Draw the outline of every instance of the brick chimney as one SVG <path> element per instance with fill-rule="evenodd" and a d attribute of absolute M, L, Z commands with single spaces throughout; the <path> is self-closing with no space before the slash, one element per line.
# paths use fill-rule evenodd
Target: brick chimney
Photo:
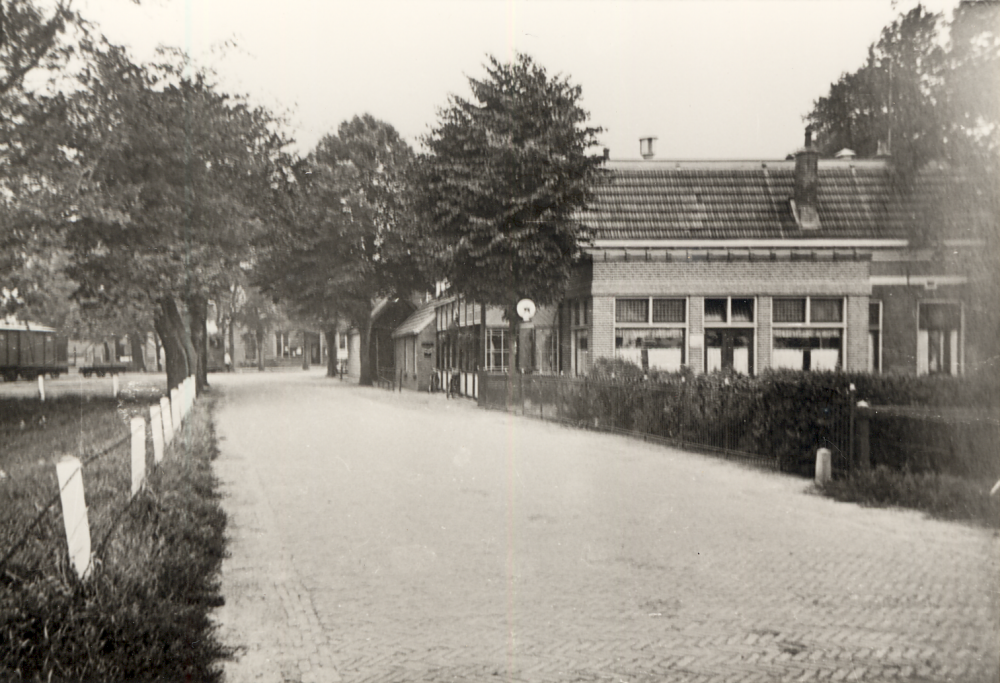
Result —
<path fill-rule="evenodd" d="M 646 137 L 640 138 L 640 152 L 643 159 L 647 160 L 651 159 L 655 156 L 654 145 L 654 141 L 658 139 L 654 136 L 648 136 Z"/>
<path fill-rule="evenodd" d="M 796 221 L 801 230 L 816 230 L 820 228 L 820 221 L 818 211 L 818 166 L 819 152 L 812 142 L 812 127 L 806 127 L 804 148 L 795 153 L 794 190 L 791 206 Z"/>

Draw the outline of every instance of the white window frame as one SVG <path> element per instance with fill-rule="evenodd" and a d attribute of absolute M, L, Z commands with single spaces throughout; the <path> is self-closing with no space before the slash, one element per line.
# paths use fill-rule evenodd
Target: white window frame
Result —
<path fill-rule="evenodd" d="M 617 346 L 617 329 L 678 329 L 682 330 L 683 338 L 681 346 L 682 357 L 679 369 L 687 366 L 690 361 L 690 297 L 671 295 L 650 295 L 648 296 L 627 296 L 615 297 L 613 305 L 613 321 L 612 338 L 614 346 L 613 351 L 615 359 L 619 357 L 619 350 Z M 684 311 L 684 321 L 680 323 L 674 322 L 653 322 L 654 300 L 660 299 L 683 301 Z M 646 322 L 617 322 L 617 304 L 619 300 L 647 300 Z"/>
<path fill-rule="evenodd" d="M 771 312 L 770 356 L 771 360 L 770 365 L 774 369 L 775 330 L 782 329 L 839 329 L 841 333 L 840 366 L 836 369 L 844 372 L 848 366 L 848 340 L 847 335 L 848 301 L 846 296 L 816 295 L 806 295 L 804 296 L 774 296 L 771 300 Z M 805 322 L 774 322 L 775 300 L 805 299 Z M 839 299 L 841 303 L 841 322 L 812 322 L 812 299 Z"/>
<path fill-rule="evenodd" d="M 921 299 L 916 302 L 917 340 L 917 375 L 930 375 L 927 365 L 927 348 L 926 343 L 922 343 L 922 334 L 926 334 L 926 330 L 920 330 L 920 306 L 928 304 L 942 304 L 959 306 L 959 326 L 957 331 L 958 335 L 954 361 L 955 367 L 954 372 L 948 371 L 947 376 L 960 376 L 964 374 L 965 360 L 964 356 L 965 338 L 965 312 L 963 302 L 957 299 Z"/>
<path fill-rule="evenodd" d="M 702 304 L 702 317 L 703 323 L 702 328 L 704 337 L 703 350 L 703 369 L 707 373 L 708 356 L 707 333 L 708 329 L 747 329 L 753 331 L 753 339 L 751 351 L 751 365 L 749 376 L 758 374 L 758 363 L 757 354 L 758 341 L 759 301 L 757 296 L 737 295 L 717 295 L 703 297 Z M 753 318 L 751 322 L 733 322 L 732 315 L 732 299 L 750 299 L 753 303 Z M 708 321 L 705 316 L 705 302 L 711 299 L 726 299 L 726 322 Z M 781 298 L 794 298 L 792 297 L 777 297 Z"/>
<path fill-rule="evenodd" d="M 508 329 L 503 327 L 489 327 L 486 334 L 484 353 L 486 364 L 485 370 L 489 372 L 507 372 L 510 361 L 510 355 L 507 342 Z M 501 334 L 501 366 L 498 367 L 493 364 L 493 353 L 491 353 L 489 345 L 491 337 L 495 333 Z M 507 355 L 507 364 L 503 364 L 504 355 Z"/>

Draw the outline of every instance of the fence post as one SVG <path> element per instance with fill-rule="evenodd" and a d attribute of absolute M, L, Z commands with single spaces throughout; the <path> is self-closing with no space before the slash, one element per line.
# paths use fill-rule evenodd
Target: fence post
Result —
<path fill-rule="evenodd" d="M 521 415 L 525 415 L 525 402 L 524 389 L 523 370 L 518 368 L 518 390 L 520 395 L 521 411 Z"/>
<path fill-rule="evenodd" d="M 142 486 L 145 479 L 145 446 L 146 422 L 143 417 L 133 417 L 131 420 L 131 495 L 133 498 Z"/>
<path fill-rule="evenodd" d="M 861 409 L 857 413 L 855 427 L 857 446 L 858 465 L 861 469 L 866 470 L 870 469 L 871 464 L 870 459 L 870 416 L 864 409 L 869 405 L 864 401 L 857 402 L 857 407 Z M 854 440 L 852 437 L 852 445 Z"/>
<path fill-rule="evenodd" d="M 850 382 L 848 395 L 849 407 L 848 463 L 849 469 L 854 470 L 856 465 L 855 460 L 855 420 L 856 412 L 854 396 L 855 396 L 855 385 Z"/>
<path fill-rule="evenodd" d="M 172 442 L 174 429 L 173 425 L 171 404 L 169 397 L 161 397 L 160 402 L 160 411 L 163 424 L 164 445 L 167 446 Z"/>
<path fill-rule="evenodd" d="M 82 475 L 82 465 L 79 459 L 70 455 L 64 455 L 56 465 L 65 532 L 70 559 L 79 578 L 84 580 L 89 573 L 91 557 L 91 542 Z"/>
<path fill-rule="evenodd" d="M 44 378 L 44 374 L 39 374 L 37 379 L 40 401 L 44 402 L 46 398 L 45 393 Z"/>
<path fill-rule="evenodd" d="M 154 458 L 154 463 L 157 465 L 162 461 L 164 445 L 164 435 L 162 426 L 161 409 L 159 405 L 154 405 L 149 408 L 150 414 L 150 423 L 152 435 Z"/>

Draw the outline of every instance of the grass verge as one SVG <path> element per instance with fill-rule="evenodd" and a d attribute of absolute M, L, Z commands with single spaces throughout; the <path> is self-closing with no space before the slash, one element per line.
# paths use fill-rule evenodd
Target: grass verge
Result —
<path fill-rule="evenodd" d="M 222 604 L 217 578 L 224 552 L 225 519 L 210 462 L 217 453 L 211 418 L 211 399 L 200 400 L 160 466 L 150 473 L 146 488 L 125 509 L 86 581 L 78 581 L 67 562 L 65 548 L 53 552 L 57 559 L 41 570 L 21 576 L 9 574 L 0 577 L 0 681 L 219 681 L 221 661 L 232 653 L 217 640 L 209 611 Z"/>
<path fill-rule="evenodd" d="M 880 466 L 869 470 L 859 470 L 842 479 L 832 481 L 819 488 L 823 494 L 837 500 L 875 507 L 900 507 L 922 511 L 937 519 L 968 522 L 990 528 L 1000 528 L 1000 496 L 989 494 L 993 482 L 966 479 L 946 474 L 899 471 Z"/>

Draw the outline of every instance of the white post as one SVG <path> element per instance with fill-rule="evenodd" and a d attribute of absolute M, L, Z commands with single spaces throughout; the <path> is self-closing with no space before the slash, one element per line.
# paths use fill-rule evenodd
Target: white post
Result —
<path fill-rule="evenodd" d="M 818 485 L 823 485 L 829 482 L 832 478 L 831 463 L 831 451 L 827 448 L 821 448 L 817 450 L 815 473 L 815 483 Z"/>
<path fill-rule="evenodd" d="M 163 433 L 165 446 L 170 444 L 173 439 L 173 425 L 171 404 L 169 398 L 165 397 L 161 397 L 160 402 L 160 412 L 163 425 Z"/>
<path fill-rule="evenodd" d="M 154 462 L 157 466 L 162 461 L 164 446 L 164 437 L 161 419 L 161 409 L 159 405 L 154 405 L 150 407 L 150 421 L 152 436 L 154 455 Z"/>
<path fill-rule="evenodd" d="M 175 432 L 180 430 L 181 426 L 181 418 L 180 393 L 178 388 L 170 389 L 171 416 L 172 418 L 173 429 Z"/>
<path fill-rule="evenodd" d="M 81 462 L 78 458 L 65 454 L 56 465 L 65 532 L 70 559 L 79 578 L 84 579 L 89 572 L 91 556 L 91 543 L 87 510 L 85 501 Z"/>
<path fill-rule="evenodd" d="M 37 378 L 40 401 L 43 402 L 45 401 L 45 396 L 44 375 L 39 374 Z"/>
<path fill-rule="evenodd" d="M 131 494 L 134 497 L 141 487 L 145 478 L 145 443 L 146 423 L 144 417 L 134 417 L 131 421 Z"/>
<path fill-rule="evenodd" d="M 119 384 L 118 377 L 115 373 L 112 376 L 112 383 L 113 397 L 117 397 L 119 392 Z"/>

